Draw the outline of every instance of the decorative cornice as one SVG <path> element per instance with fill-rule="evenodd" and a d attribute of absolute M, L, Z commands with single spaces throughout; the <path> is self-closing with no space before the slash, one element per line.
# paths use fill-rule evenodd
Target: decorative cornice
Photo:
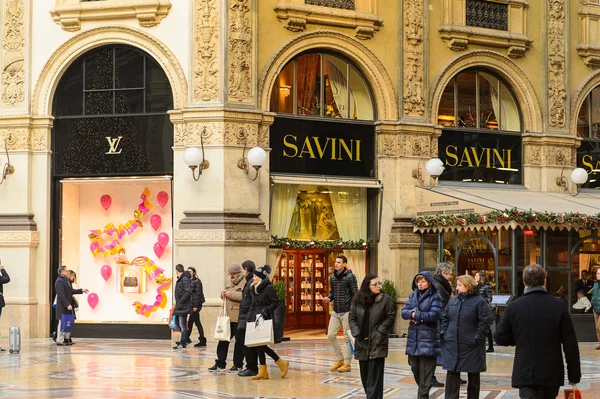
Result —
<path fill-rule="evenodd" d="M 197 245 L 213 245 L 217 242 L 227 246 L 252 245 L 250 246 L 263 245 L 268 245 L 271 240 L 270 232 L 266 229 L 266 225 L 260 218 L 260 212 L 248 211 L 184 211 L 185 218 L 179 222 L 179 230 L 175 230 L 175 242 L 180 245 L 184 246 Z"/>
<path fill-rule="evenodd" d="M 52 125 L 52 117 L 42 117 L 36 118 L 25 115 L 12 115 L 0 117 L 0 142 L 4 143 L 5 138 L 7 140 L 8 150 L 13 151 L 25 150 L 44 151 L 50 148 L 49 140 L 50 132 Z"/>
<path fill-rule="evenodd" d="M 179 222 L 179 229 L 215 229 L 234 230 L 239 228 L 246 229 L 257 229 L 265 231 L 265 224 L 260 218 L 260 212 L 256 211 L 196 211 L 184 211 L 185 218 Z"/>
<path fill-rule="evenodd" d="M 158 25 L 168 14 L 171 7 L 170 0 L 111 0 L 84 2 L 78 1 L 65 4 L 65 0 L 57 0 L 57 5 L 50 12 L 53 20 L 65 30 L 71 32 L 81 30 L 81 21 L 93 21 L 125 19 L 137 19 L 140 25 L 147 28 Z"/>
<path fill-rule="evenodd" d="M 0 231 L 37 231 L 37 226 L 34 220 L 34 214 L 0 214 Z"/>
<path fill-rule="evenodd" d="M 0 247 L 22 247 L 37 248 L 39 244 L 40 240 L 40 235 L 38 231 L 0 231 Z"/>
<path fill-rule="evenodd" d="M 413 224 L 411 218 L 394 218 L 394 223 L 392 226 L 389 238 L 389 247 L 392 249 L 416 249 L 420 247 L 421 239 L 421 235 L 413 232 Z"/>
<path fill-rule="evenodd" d="M 566 78 L 565 67 L 566 62 L 565 50 L 565 0 L 549 0 L 548 3 L 548 92 L 548 127 L 551 129 L 561 129 L 566 129 L 567 107 Z"/>
<path fill-rule="evenodd" d="M 442 25 L 438 28 L 442 38 L 450 49 L 456 51 L 463 51 L 467 49 L 469 44 L 478 44 L 493 47 L 503 48 L 508 50 L 507 55 L 512 58 L 520 58 L 524 56 L 526 51 L 532 46 L 533 39 L 523 34 L 514 33 L 475 27 L 458 25 Z"/>

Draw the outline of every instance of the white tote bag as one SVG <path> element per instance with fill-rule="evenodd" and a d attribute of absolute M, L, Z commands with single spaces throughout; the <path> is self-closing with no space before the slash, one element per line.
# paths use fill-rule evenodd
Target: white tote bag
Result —
<path fill-rule="evenodd" d="M 255 322 L 247 322 L 245 337 L 245 345 L 248 347 L 253 347 L 274 344 L 273 325 L 273 320 L 265 320 L 262 315 L 258 315 Z"/>
<path fill-rule="evenodd" d="M 231 336 L 230 323 L 230 319 L 227 315 L 226 305 L 226 301 L 223 301 L 223 306 L 221 309 L 221 311 L 216 323 L 215 330 L 214 339 L 220 341 L 225 341 L 230 342 Z"/>

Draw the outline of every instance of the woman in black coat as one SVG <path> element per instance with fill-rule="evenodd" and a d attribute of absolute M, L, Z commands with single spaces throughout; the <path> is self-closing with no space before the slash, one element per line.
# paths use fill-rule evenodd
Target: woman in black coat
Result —
<path fill-rule="evenodd" d="M 275 291 L 268 277 L 271 270 L 270 266 L 266 265 L 261 268 L 255 269 L 253 277 L 253 282 L 250 287 L 251 295 L 251 302 L 250 309 L 248 313 L 247 324 L 255 321 L 259 315 L 266 320 L 271 320 L 273 312 L 280 304 Z M 289 362 L 282 359 L 268 346 L 265 345 L 256 347 L 259 363 L 259 373 L 251 378 L 254 380 L 269 379 L 266 363 L 266 352 L 273 358 L 280 369 L 282 378 L 286 376 L 288 369 Z"/>
<path fill-rule="evenodd" d="M 359 290 L 352 300 L 348 321 L 351 333 L 355 340 L 354 345 L 355 351 L 354 356 L 359 361 L 361 378 L 362 383 L 367 399 L 376 399 L 383 398 L 383 383 L 385 360 L 388 354 L 389 334 L 392 330 L 395 320 L 396 307 L 386 294 L 381 292 L 381 283 L 376 275 L 370 273 L 364 279 Z"/>
<path fill-rule="evenodd" d="M 476 283 L 473 277 L 466 275 L 457 277 L 457 295 L 450 300 L 442 315 L 441 329 L 443 368 L 447 370 L 445 398 L 450 399 L 458 399 L 460 387 L 460 372 L 468 372 L 467 399 L 479 399 L 480 385 L 480 373 L 486 370 L 485 339 L 489 330 L 489 311 L 487 301 L 476 293 Z"/>
<path fill-rule="evenodd" d="M 205 347 L 207 341 L 204 333 L 204 329 L 201 322 L 200 315 L 203 303 L 205 303 L 205 298 L 203 292 L 203 286 L 201 280 L 197 277 L 197 273 L 195 267 L 191 266 L 187 268 L 191 276 L 192 296 L 192 312 L 188 321 L 188 336 L 187 343 L 191 344 L 191 335 L 194 325 L 197 327 L 199 335 L 199 342 L 194 345 L 196 347 Z"/>
<path fill-rule="evenodd" d="M 488 307 L 490 311 L 490 329 L 487 337 L 488 341 L 488 348 L 486 352 L 494 352 L 493 339 L 492 331 L 491 330 L 491 326 L 494 321 L 495 315 L 495 309 L 492 304 L 491 306 L 493 289 L 491 285 L 487 280 L 487 276 L 485 270 L 481 270 L 476 272 L 474 278 L 477 284 L 477 293 L 485 299 L 488 304 Z"/>

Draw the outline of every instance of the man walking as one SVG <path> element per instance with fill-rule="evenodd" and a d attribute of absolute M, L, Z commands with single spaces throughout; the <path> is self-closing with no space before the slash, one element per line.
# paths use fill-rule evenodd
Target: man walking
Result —
<path fill-rule="evenodd" d="M 177 280 L 175 288 L 175 296 L 176 304 L 173 313 L 176 317 L 176 323 L 181 332 L 181 337 L 179 342 L 177 342 L 173 349 L 185 349 L 187 346 L 189 335 L 187 327 L 187 320 L 188 316 L 192 311 L 192 286 L 189 272 L 185 270 L 183 265 L 177 263 L 176 268 Z"/>
<path fill-rule="evenodd" d="M 452 287 L 450 282 L 453 277 L 453 267 L 448 263 L 442 262 L 438 264 L 433 277 L 433 283 L 437 291 L 441 298 L 442 305 L 441 310 L 442 314 L 452 295 Z M 432 387 L 444 387 L 444 383 L 438 381 L 434 372 L 432 378 Z M 467 382 L 461 379 L 461 384 Z M 438 358 L 438 362 L 440 365 L 441 358 Z M 441 316 L 440 321 L 441 323 Z"/>
<path fill-rule="evenodd" d="M 543 398 L 556 398 L 560 388 L 564 383 L 564 369 L 561 345 L 566 359 L 569 383 L 574 385 L 580 382 L 581 376 L 579 348 L 572 321 L 564 302 L 548 293 L 545 287 L 546 279 L 546 272 L 540 265 L 534 264 L 526 267 L 523 272 L 523 280 L 525 287 L 523 296 L 507 306 L 502 319 L 497 327 L 494 337 L 499 346 L 516 346 L 512 377 L 512 386 L 519 389 L 520 398 L 526 399 Z"/>
<path fill-rule="evenodd" d="M 348 334 L 349 327 L 348 318 L 351 305 L 351 300 L 358 290 L 358 285 L 356 277 L 347 267 L 347 257 L 340 255 L 336 257 L 334 267 L 335 271 L 330 277 L 330 295 L 322 300 L 326 303 L 333 301 L 333 311 L 330 318 L 328 330 L 328 337 L 334 350 L 337 360 L 335 364 L 330 369 L 330 371 L 347 372 L 351 371 L 351 355 Z M 344 356 L 337 337 L 340 327 L 343 327 L 343 334 L 346 345 L 346 356 Z"/>
<path fill-rule="evenodd" d="M 71 283 L 69 279 L 67 267 L 63 265 L 59 267 L 58 272 L 59 276 L 55 282 L 56 300 L 56 318 L 58 321 L 56 345 L 59 346 L 67 346 L 72 345 L 72 341 L 70 341 L 70 333 L 63 332 L 62 319 L 63 314 L 73 314 L 74 302 L 73 294 L 87 293 L 90 292 L 86 289 L 81 289 L 74 291 Z M 69 339 L 64 335 L 69 333 Z"/>
<path fill-rule="evenodd" d="M 0 318 L 2 314 L 2 309 L 5 305 L 5 302 L 3 289 L 3 285 L 8 283 L 10 282 L 10 278 L 8 274 L 2 265 L 0 263 Z M 4 349 L 0 348 L 0 352 L 6 351 Z"/>

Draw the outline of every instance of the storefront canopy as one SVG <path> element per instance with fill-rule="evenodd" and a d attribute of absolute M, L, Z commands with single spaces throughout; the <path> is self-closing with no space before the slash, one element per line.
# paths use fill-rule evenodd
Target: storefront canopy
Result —
<path fill-rule="evenodd" d="M 597 228 L 600 221 L 600 193 L 590 192 L 582 192 L 574 198 L 567 193 L 556 193 L 533 191 L 519 187 L 493 188 L 489 186 L 475 187 L 437 186 L 430 190 L 417 187 L 417 206 L 414 230 L 420 232 L 433 232 L 457 230 L 494 229 L 503 228 L 567 228 Z"/>

